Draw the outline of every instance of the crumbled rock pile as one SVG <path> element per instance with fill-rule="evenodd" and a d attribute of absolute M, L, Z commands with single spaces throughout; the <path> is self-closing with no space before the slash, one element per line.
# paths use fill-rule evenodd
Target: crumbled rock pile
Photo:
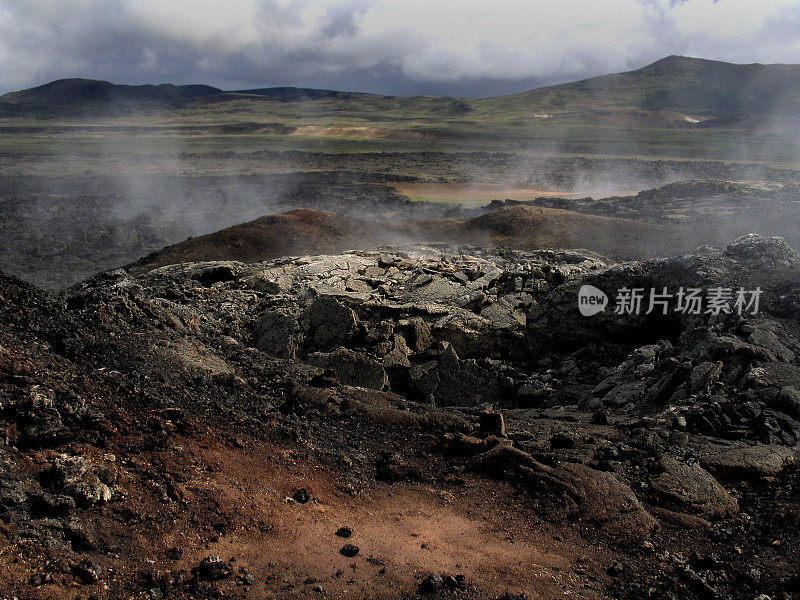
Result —
<path fill-rule="evenodd" d="M 783 567 L 765 567 L 778 551 L 784 565 L 798 555 L 798 536 L 787 526 L 797 514 L 797 465 L 800 431 L 800 259 L 782 240 L 748 235 L 724 250 L 704 248 L 692 255 L 619 265 L 584 250 L 519 252 L 453 247 L 408 247 L 246 264 L 226 261 L 166 266 L 135 277 L 124 270 L 104 273 L 74 287 L 58 302 L 7 278 L 3 280 L 4 317 L 0 349 L 0 406 L 7 432 L 0 462 L 0 517 L 42 539 L 66 539 L 74 550 L 109 552 L 85 524 L 119 501 L 119 482 L 142 478 L 159 501 L 189 506 L 185 472 L 162 470 L 132 458 L 131 448 L 160 452 L 199 435 L 198 419 L 213 429 L 222 420 L 239 430 L 310 445 L 339 464 L 350 486 L 420 482 L 441 487 L 463 485 L 467 476 L 517 486 L 538 514 L 580 522 L 582 534 L 622 548 L 662 546 L 661 553 L 632 558 L 640 567 L 614 570 L 614 594 L 633 597 L 651 588 L 669 595 L 700 587 L 712 598 L 772 592 L 794 581 Z M 616 311 L 623 289 L 702 289 L 705 300 L 714 287 L 761 291 L 759 312 L 648 310 L 646 298 L 639 312 Z M 214 556 L 181 580 L 181 591 L 234 583 L 230 564 Z M 710 566 L 702 558 L 675 560 L 676 529 L 697 531 L 698 547 L 740 548 Z M 604 311 L 587 318 L 578 311 L 578 292 L 585 284 L 606 292 L 610 302 Z M 756 577 L 742 552 L 767 552 Z M 245 450 L 249 439 L 236 436 L 230 445 Z M 121 406 L 127 406 L 140 416 L 120 418 Z M 441 589 L 439 580 L 425 580 L 420 587 Z M 370 552 L 360 540 L 354 559 Z M 23 355 L 20 340 L 35 341 Z"/>

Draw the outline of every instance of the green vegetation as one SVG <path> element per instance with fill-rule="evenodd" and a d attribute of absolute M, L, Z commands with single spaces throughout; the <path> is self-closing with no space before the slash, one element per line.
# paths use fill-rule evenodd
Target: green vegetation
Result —
<path fill-rule="evenodd" d="M 66 80 L 0 97 L 0 151 L 4 156 L 77 157 L 92 171 L 92 156 L 113 158 L 115 153 L 126 157 L 151 156 L 160 149 L 168 155 L 212 155 L 219 152 L 300 151 L 321 153 L 459 151 L 509 152 L 545 156 L 594 156 L 759 162 L 775 166 L 795 166 L 800 108 L 800 65 L 739 65 L 671 56 L 642 69 L 495 98 L 479 99 L 392 96 L 283 88 L 230 93 L 206 86 L 122 86 L 85 80 Z M 269 170 L 268 165 L 248 165 L 243 172 Z"/>

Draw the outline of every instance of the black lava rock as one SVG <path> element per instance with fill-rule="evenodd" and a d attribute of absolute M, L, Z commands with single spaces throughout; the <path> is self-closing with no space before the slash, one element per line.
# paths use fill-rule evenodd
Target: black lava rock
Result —
<path fill-rule="evenodd" d="M 355 557 L 359 553 L 360 549 L 356 546 L 352 544 L 346 544 L 339 550 L 340 554 L 346 557 L 350 558 Z"/>
<path fill-rule="evenodd" d="M 197 574 L 200 579 L 211 581 L 221 580 L 229 577 L 234 573 L 229 562 L 223 561 L 219 556 L 213 555 L 202 560 L 200 564 L 196 569 Z"/>
<path fill-rule="evenodd" d="M 293 498 L 297 503 L 302 504 L 306 504 L 311 500 L 311 496 L 305 488 L 301 488 L 294 493 Z"/>
<path fill-rule="evenodd" d="M 419 592 L 423 594 L 433 594 L 438 593 L 442 589 L 444 582 L 443 578 L 438 573 L 432 573 L 419 585 Z"/>
<path fill-rule="evenodd" d="M 336 536 L 347 539 L 351 537 L 353 532 L 351 528 L 346 526 L 338 529 L 335 533 Z"/>

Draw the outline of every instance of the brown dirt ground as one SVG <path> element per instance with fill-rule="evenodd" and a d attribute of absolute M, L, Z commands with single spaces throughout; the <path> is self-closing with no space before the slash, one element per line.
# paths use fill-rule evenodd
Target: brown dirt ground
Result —
<path fill-rule="evenodd" d="M 529 186 L 512 186 L 497 184 L 426 183 L 392 183 L 391 186 L 395 188 L 402 194 L 415 199 L 436 202 L 448 202 L 469 204 L 473 203 L 484 204 L 494 199 L 503 200 L 507 199 L 520 200 L 528 200 L 540 197 L 571 197 L 575 195 L 566 191 L 542 189 Z"/>
<path fill-rule="evenodd" d="M 508 510 L 512 491 L 500 483 L 492 494 L 477 482 L 453 493 L 415 484 L 379 486 L 368 494 L 353 496 L 342 490 L 335 476 L 320 465 L 295 463 L 271 449 L 252 446 L 243 452 L 222 448 L 213 443 L 193 456 L 202 463 L 217 465 L 220 470 L 198 482 L 190 493 L 214 498 L 222 508 L 236 507 L 229 528 L 240 531 L 214 544 L 197 544 L 196 552 L 186 554 L 176 567 L 189 569 L 211 552 L 226 558 L 234 557 L 254 573 L 280 572 L 283 579 L 264 582 L 260 586 L 267 597 L 294 596 L 299 590 L 286 586 L 314 579 L 331 599 L 359 597 L 394 598 L 401 594 L 414 595 L 416 584 L 431 571 L 465 574 L 469 581 L 480 581 L 482 593 L 501 595 L 507 588 L 533 597 L 552 598 L 563 596 L 562 585 L 574 589 L 579 580 L 571 569 L 592 550 L 578 537 L 555 544 L 552 532 L 526 521 L 524 512 Z M 313 500 L 304 506 L 286 500 L 298 487 L 310 490 Z M 346 558 L 337 553 L 345 542 L 356 544 L 362 551 L 354 558 Z M 346 541 L 333 534 L 344 524 L 354 529 L 354 536 Z M 160 547 L 171 547 L 171 536 L 183 538 L 190 532 L 178 529 L 166 535 Z M 255 522 L 266 524 L 264 534 L 248 526 Z M 596 597 L 598 590 L 589 588 L 587 598 Z"/>
<path fill-rule="evenodd" d="M 256 580 L 247 589 L 236 585 L 234 577 L 214 584 L 224 598 L 255 598 L 285 599 L 303 597 L 321 585 L 323 597 L 342 599 L 415 597 L 419 583 L 431 572 L 466 575 L 471 598 L 497 597 L 508 591 L 533 598 L 554 599 L 579 590 L 582 598 L 605 598 L 602 589 L 608 578 L 603 571 L 612 554 L 581 539 L 578 527 L 541 523 L 522 496 L 505 483 L 470 478 L 452 491 L 419 483 L 381 484 L 356 492 L 341 483 L 334 470 L 301 453 L 250 439 L 230 444 L 218 430 L 193 438 L 181 438 L 170 453 L 117 454 L 123 474 L 115 489 L 114 508 L 97 509 L 93 518 L 95 531 L 115 552 L 96 559 L 110 571 L 104 582 L 76 588 L 71 575 L 57 576 L 52 584 L 29 588 L 25 583 L 31 570 L 29 557 L 0 556 L 0 588 L 29 589 L 36 600 L 58 600 L 68 597 L 71 587 L 83 597 L 104 597 L 108 585 L 117 596 L 141 572 L 157 578 L 163 573 L 189 571 L 210 554 L 233 561 L 234 571 L 244 565 Z M 134 474 L 133 466 L 154 465 L 159 472 L 189 474 L 189 482 L 174 485 L 180 501 L 162 500 Z M 307 488 L 313 499 L 305 505 L 289 499 L 298 488 Z M 348 559 L 338 552 L 346 542 L 359 546 L 359 555 Z M 341 526 L 352 527 L 353 536 L 346 540 L 334 535 Z M 174 546 L 183 551 L 179 558 L 167 556 Z M 87 446 L 82 449 L 88 456 L 98 451 Z"/>
<path fill-rule="evenodd" d="M 363 139 L 378 138 L 393 138 L 416 139 L 432 136 L 416 131 L 406 131 L 364 126 L 309 126 L 298 126 L 291 134 L 296 136 L 319 137 L 329 137 Z"/>

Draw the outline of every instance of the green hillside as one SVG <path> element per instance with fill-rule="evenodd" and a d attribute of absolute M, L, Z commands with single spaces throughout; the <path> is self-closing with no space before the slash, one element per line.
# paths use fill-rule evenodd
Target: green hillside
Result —
<path fill-rule="evenodd" d="M 409 97 L 289 87 L 225 91 L 205 85 L 176 86 L 171 84 L 134 86 L 82 79 L 63 80 L 0 96 L 0 152 L 30 152 L 95 151 L 100 133 L 168 137 L 170 146 L 188 153 L 272 148 L 307 149 L 310 144 L 323 151 L 346 152 L 453 149 L 530 152 L 553 155 L 695 158 L 797 164 L 800 123 L 800 65 L 743 65 L 673 56 L 636 70 L 547 87 L 507 96 L 478 99 L 425 96 Z"/>
<path fill-rule="evenodd" d="M 624 73 L 600 76 L 580 81 L 542 88 L 518 94 L 476 101 L 476 105 L 488 110 L 499 112 L 519 112 L 536 108 L 544 110 L 607 110 L 634 109 L 656 111 L 671 111 L 707 116 L 783 114 L 800 115 L 800 65 L 741 65 L 709 60 L 675 56 L 670 56 L 640 69 Z"/>
<path fill-rule="evenodd" d="M 481 99 L 422 97 L 402 97 L 289 87 L 228 91 L 204 85 L 175 86 L 170 84 L 135 86 L 83 79 L 60 80 L 37 87 L 0 96 L 0 105 L 18 112 L 28 110 L 33 113 L 70 114 L 106 113 L 108 109 L 122 105 L 146 108 L 158 105 L 180 112 L 221 105 L 224 110 L 239 109 L 245 112 L 271 109 L 275 112 L 321 115 L 335 113 L 355 117 L 379 113 L 385 116 L 460 119 L 488 117 L 525 117 L 532 111 L 560 114 L 588 111 L 602 112 L 639 111 L 678 113 L 706 118 L 711 117 L 782 115 L 800 115 L 800 65 L 741 65 L 701 59 L 672 56 L 637 70 L 541 88 L 513 95 Z M 284 105 L 282 110 L 273 109 L 275 102 Z"/>

